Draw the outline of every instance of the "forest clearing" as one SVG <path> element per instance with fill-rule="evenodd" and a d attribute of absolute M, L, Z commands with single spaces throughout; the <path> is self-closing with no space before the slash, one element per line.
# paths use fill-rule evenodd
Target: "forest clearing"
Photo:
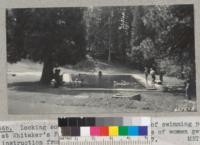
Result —
<path fill-rule="evenodd" d="M 7 51 L 8 71 L 7 75 L 8 85 L 8 112 L 12 114 L 64 113 L 123 113 L 146 112 L 192 112 L 196 111 L 196 74 L 194 32 L 194 10 L 193 5 L 157 5 L 155 6 L 139 6 L 93 7 L 55 8 L 44 8 L 8 9 L 6 13 L 7 29 Z"/>

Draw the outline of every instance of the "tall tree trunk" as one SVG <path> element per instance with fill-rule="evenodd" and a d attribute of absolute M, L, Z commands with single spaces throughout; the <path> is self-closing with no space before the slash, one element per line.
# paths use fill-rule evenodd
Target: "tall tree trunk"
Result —
<path fill-rule="evenodd" d="M 140 44 L 136 44 L 139 42 L 137 42 L 140 37 L 141 39 L 142 34 L 143 36 L 142 29 L 143 29 L 142 25 L 142 21 L 141 19 L 142 15 L 142 11 L 143 11 L 141 6 L 137 6 L 139 7 L 134 7 L 136 8 L 132 9 L 133 16 L 131 26 L 131 41 L 130 39 L 131 46 L 136 46 Z"/>
<path fill-rule="evenodd" d="M 109 36 L 108 41 L 108 63 L 112 62 L 111 61 L 111 25 L 110 27 L 111 23 L 111 18 L 109 18 L 109 34 L 108 38 Z"/>
<path fill-rule="evenodd" d="M 112 9 L 110 14 L 109 21 L 109 34 L 108 38 L 109 36 L 108 41 L 109 39 L 108 44 L 108 63 L 111 63 L 111 42 L 112 44 L 111 39 L 111 34 L 112 22 L 113 12 Z"/>
<path fill-rule="evenodd" d="M 53 77 L 53 64 L 51 60 L 49 59 L 45 60 L 44 62 L 42 74 L 40 81 L 41 83 L 46 85 L 50 84 L 51 81 Z"/>

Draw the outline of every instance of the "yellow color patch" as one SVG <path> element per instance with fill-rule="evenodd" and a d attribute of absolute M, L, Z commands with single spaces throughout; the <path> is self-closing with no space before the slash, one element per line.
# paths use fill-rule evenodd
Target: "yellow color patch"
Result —
<path fill-rule="evenodd" d="M 109 129 L 109 136 L 118 136 L 118 126 L 110 126 Z"/>

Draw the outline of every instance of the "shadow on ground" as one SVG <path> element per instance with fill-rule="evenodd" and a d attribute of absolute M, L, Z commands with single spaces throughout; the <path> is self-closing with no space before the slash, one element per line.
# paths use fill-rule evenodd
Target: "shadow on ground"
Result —
<path fill-rule="evenodd" d="M 41 83 L 37 81 L 38 82 L 19 82 L 9 83 L 8 85 L 8 89 L 16 91 L 27 92 L 39 93 L 43 93 L 59 95 L 78 95 L 82 94 L 82 91 L 76 90 L 77 91 L 72 90 L 68 90 L 70 89 L 64 86 L 58 88 L 54 88 L 49 86 L 42 85 Z M 106 90 L 103 92 L 109 93 L 113 93 L 118 91 L 110 90 Z M 101 92 L 103 91 L 94 90 L 96 91 L 92 91 L 95 92 Z M 86 92 L 88 91 L 83 91 Z"/>
<path fill-rule="evenodd" d="M 57 88 L 55 88 L 48 86 L 43 85 L 39 82 L 16 82 L 14 83 L 9 83 L 8 86 L 9 89 L 12 90 L 24 92 L 28 92 L 41 93 L 53 94 L 58 95 L 64 94 L 73 95 L 77 95 L 81 93 L 78 91 L 72 91 L 74 92 L 67 90 L 65 90 L 67 89 L 63 87 Z"/>

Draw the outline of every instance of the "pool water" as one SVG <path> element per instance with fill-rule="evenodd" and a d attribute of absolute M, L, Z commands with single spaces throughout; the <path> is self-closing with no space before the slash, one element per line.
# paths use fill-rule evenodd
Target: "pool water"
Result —
<path fill-rule="evenodd" d="M 99 77 L 98 75 L 82 74 L 77 74 L 79 75 L 72 74 L 74 75 L 71 75 L 73 81 L 77 80 L 81 82 L 81 83 L 80 87 L 87 88 L 127 88 L 142 89 L 144 88 L 137 80 L 130 75 L 103 75 Z"/>

